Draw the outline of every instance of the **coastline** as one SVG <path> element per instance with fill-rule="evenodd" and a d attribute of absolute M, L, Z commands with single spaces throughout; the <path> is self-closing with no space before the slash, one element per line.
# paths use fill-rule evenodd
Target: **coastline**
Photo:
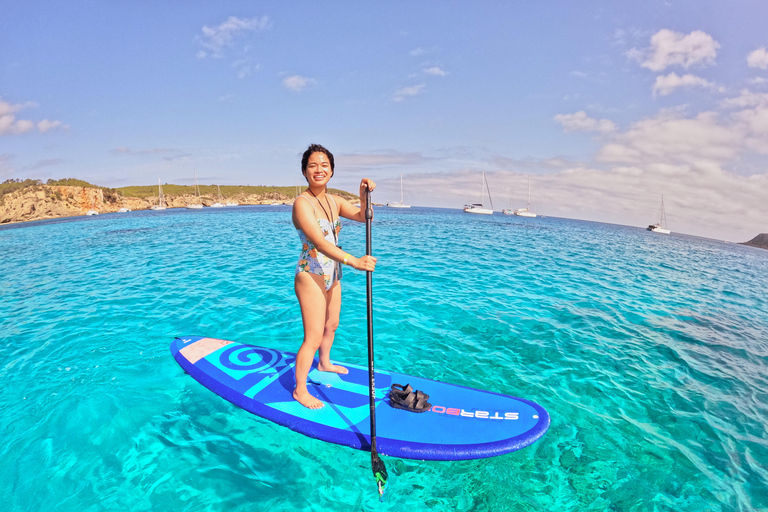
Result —
<path fill-rule="evenodd" d="M 52 185 L 38 183 L 0 195 L 0 225 L 85 215 L 90 210 L 100 213 L 113 213 L 125 208 L 135 211 L 148 210 L 158 203 L 157 187 L 127 187 L 119 189 L 112 189 L 90 185 L 84 186 Z M 241 205 L 294 204 L 296 187 L 267 187 L 229 186 L 221 187 L 221 196 L 215 186 L 200 186 L 203 193 L 200 197 L 196 197 L 191 186 L 165 185 L 164 201 L 168 209 L 183 208 L 192 203 L 202 203 L 206 208 L 220 201 L 233 201 Z M 331 189 L 332 193 L 339 195 L 347 199 L 357 199 L 346 191 Z"/>

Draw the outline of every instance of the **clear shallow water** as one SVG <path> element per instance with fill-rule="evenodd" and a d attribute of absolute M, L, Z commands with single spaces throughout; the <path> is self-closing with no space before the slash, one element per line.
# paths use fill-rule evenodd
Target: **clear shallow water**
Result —
<path fill-rule="evenodd" d="M 662 236 L 638 229 L 558 219 L 466 215 L 459 211 L 413 208 L 408 211 L 379 209 L 374 224 L 374 252 L 380 259 L 374 278 L 376 367 L 528 398 L 542 404 L 553 418 L 549 432 L 534 445 L 512 454 L 478 461 L 424 462 L 385 458 L 391 479 L 385 503 L 378 502 L 367 453 L 310 439 L 246 413 L 211 393 L 182 372 L 170 355 L 168 345 L 176 335 L 201 334 L 296 351 L 302 335 L 299 311 L 291 285 L 299 246 L 288 207 L 241 207 L 223 210 L 138 212 L 0 227 L 0 469 L 0 491 L 7 511 L 183 510 L 187 511 L 290 510 L 621 510 L 717 511 L 768 510 L 768 251 L 678 235 Z M 366 365 L 365 278 L 361 272 L 344 273 L 344 303 L 334 359 Z M 341 237 L 345 250 L 358 255 L 364 253 L 364 226 L 346 222 Z"/>

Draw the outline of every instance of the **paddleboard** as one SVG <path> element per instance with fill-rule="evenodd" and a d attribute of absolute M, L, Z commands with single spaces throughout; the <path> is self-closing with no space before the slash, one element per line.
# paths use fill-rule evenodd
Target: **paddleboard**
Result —
<path fill-rule="evenodd" d="M 173 356 L 182 369 L 208 389 L 245 410 L 310 437 L 370 452 L 370 434 L 368 368 L 342 363 L 350 372 L 344 375 L 318 371 L 315 360 L 309 374 L 308 390 L 327 405 L 319 409 L 308 409 L 293 399 L 295 354 L 237 342 L 197 336 L 175 338 L 170 347 Z M 550 425 L 550 417 L 543 407 L 529 400 L 387 371 L 375 370 L 375 385 L 377 449 L 379 454 L 417 460 L 460 460 L 484 458 L 504 454 L 526 447 L 544 435 Z M 393 383 L 411 386 L 428 394 L 431 409 L 418 413 L 391 407 L 388 395 Z"/>

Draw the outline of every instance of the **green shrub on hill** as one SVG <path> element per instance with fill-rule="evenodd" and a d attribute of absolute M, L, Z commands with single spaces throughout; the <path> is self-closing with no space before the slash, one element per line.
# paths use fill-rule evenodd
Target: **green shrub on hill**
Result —
<path fill-rule="evenodd" d="M 77 179 L 68 178 L 57 180 L 49 179 L 46 183 L 46 185 L 53 186 L 78 186 L 86 188 L 105 188 L 95 185 L 91 184 L 85 181 Z"/>
<path fill-rule="evenodd" d="M 24 180 L 16 179 L 9 179 L 0 184 L 0 205 L 4 205 L 4 196 L 7 194 L 30 187 L 34 187 L 42 185 L 42 181 L 38 180 L 28 179 Z"/>
<path fill-rule="evenodd" d="M 222 199 L 227 200 L 241 196 L 255 195 L 277 200 L 282 196 L 294 197 L 299 189 L 293 186 L 286 187 L 266 186 L 233 186 L 199 185 L 201 195 L 218 201 L 219 189 Z M 98 186 L 79 179 L 66 178 L 57 180 L 50 179 L 44 184 L 50 186 L 68 186 L 100 189 L 104 191 L 104 197 L 106 201 L 111 202 L 117 201 L 121 197 L 134 197 L 142 199 L 147 199 L 158 195 L 157 185 L 120 187 L 116 189 Z M 28 179 L 24 180 L 16 179 L 10 179 L 0 184 L 0 205 L 5 194 L 31 187 L 38 187 L 43 185 L 42 180 Z M 163 192 L 167 195 L 195 195 L 194 187 L 190 185 L 163 184 Z M 352 201 L 357 201 L 357 197 L 353 194 L 339 189 L 329 189 L 330 192 Z M 61 198 L 56 193 L 54 197 Z"/>
<path fill-rule="evenodd" d="M 9 179 L 0 184 L 0 196 L 19 190 L 29 187 L 42 185 L 42 182 L 39 180 L 28 179 L 24 180 L 16 179 Z"/>

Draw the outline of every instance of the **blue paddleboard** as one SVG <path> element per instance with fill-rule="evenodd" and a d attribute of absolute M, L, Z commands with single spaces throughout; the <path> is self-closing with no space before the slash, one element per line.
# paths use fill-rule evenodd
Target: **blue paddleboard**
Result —
<path fill-rule="evenodd" d="M 210 390 L 245 410 L 310 437 L 363 450 L 370 451 L 370 435 L 368 367 L 343 364 L 350 372 L 344 375 L 318 371 L 315 362 L 309 374 L 309 392 L 327 405 L 313 411 L 293 400 L 295 354 L 242 343 L 203 337 L 192 336 L 175 338 L 170 347 L 174 358 L 187 373 Z M 376 370 L 375 375 L 377 453 L 408 459 L 429 460 L 463 460 L 496 456 L 526 447 L 544 435 L 550 424 L 550 416 L 541 406 L 528 400 L 391 372 Z M 431 407 L 428 411 L 419 413 L 393 408 L 387 394 L 394 383 L 411 386 L 428 394 Z"/>

